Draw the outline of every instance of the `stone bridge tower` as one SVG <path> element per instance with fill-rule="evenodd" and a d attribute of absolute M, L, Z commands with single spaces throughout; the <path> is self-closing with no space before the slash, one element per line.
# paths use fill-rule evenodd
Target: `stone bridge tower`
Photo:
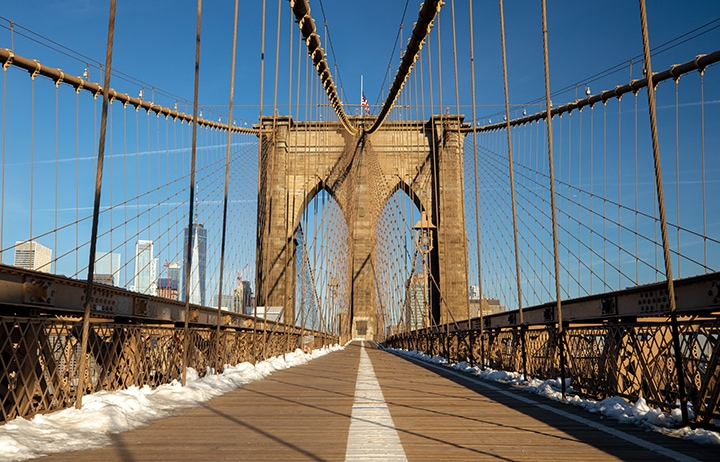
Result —
<path fill-rule="evenodd" d="M 375 339 L 383 333 L 382 318 L 376 316 L 376 293 L 373 263 L 376 224 L 384 205 L 397 190 L 402 189 L 436 226 L 433 237 L 434 244 L 429 256 L 431 281 L 430 285 L 431 323 L 444 323 L 468 318 L 468 300 L 467 248 L 464 207 L 462 116 L 433 116 L 429 122 L 387 122 L 371 136 L 362 131 L 363 123 L 371 119 L 358 118 L 352 119 L 361 129 L 357 136 L 350 136 L 339 122 L 295 122 L 289 117 L 269 117 L 262 120 L 262 151 L 259 164 L 257 272 L 256 297 L 258 306 L 284 306 L 285 320 L 294 320 L 296 280 L 295 255 L 297 242 L 295 238 L 302 215 L 312 199 L 324 188 L 337 201 L 348 224 L 350 257 L 349 279 L 352 283 L 349 312 L 353 338 Z"/>

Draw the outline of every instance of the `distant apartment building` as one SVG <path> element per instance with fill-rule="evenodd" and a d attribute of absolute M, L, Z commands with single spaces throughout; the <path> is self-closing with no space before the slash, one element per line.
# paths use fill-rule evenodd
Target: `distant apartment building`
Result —
<path fill-rule="evenodd" d="M 15 245 L 14 265 L 22 268 L 50 273 L 51 270 L 52 250 L 35 241 L 17 241 Z"/>
<path fill-rule="evenodd" d="M 157 283 L 157 296 L 162 297 L 173 300 L 178 300 L 178 281 L 170 278 L 158 278 Z"/>
<path fill-rule="evenodd" d="M 181 266 L 178 261 L 175 263 L 167 263 L 164 265 L 167 270 L 165 277 L 158 278 L 157 283 L 157 295 L 166 298 L 173 300 L 179 300 L 180 288 L 180 278 Z"/>
<path fill-rule="evenodd" d="M 249 281 L 238 281 L 238 285 L 233 290 L 233 311 L 239 313 L 252 315 L 252 291 Z"/>
<path fill-rule="evenodd" d="M 472 299 L 469 301 L 470 305 L 470 309 L 473 317 L 477 317 L 489 315 L 505 312 L 505 306 L 501 305 L 500 300 L 492 298 L 483 298 L 482 300 L 476 299 Z M 482 308 L 482 313 L 480 311 Z"/>

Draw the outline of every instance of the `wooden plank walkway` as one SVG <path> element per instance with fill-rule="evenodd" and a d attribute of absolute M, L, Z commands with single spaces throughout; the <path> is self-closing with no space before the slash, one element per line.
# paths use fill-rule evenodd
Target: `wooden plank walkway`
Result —
<path fill-rule="evenodd" d="M 351 422 L 369 423 L 352 412 L 369 407 L 389 410 L 407 461 L 491 460 L 514 461 L 569 460 L 718 460 L 718 448 L 670 438 L 632 426 L 608 421 L 579 409 L 522 392 L 512 391 L 508 387 L 466 379 L 448 370 L 420 366 L 406 359 L 371 347 L 366 341 L 365 348 L 384 398 L 367 398 L 375 403 L 371 406 L 356 404 L 356 384 L 361 356 L 361 345 L 357 341 L 344 349 L 319 358 L 305 365 L 274 373 L 264 380 L 252 383 L 179 415 L 159 420 L 133 431 L 112 436 L 112 444 L 102 448 L 52 455 L 39 460 L 78 461 L 177 461 L 181 460 L 290 461 L 345 461 Z M 374 446 L 361 441 L 368 448 L 363 460 L 381 461 L 390 458 L 371 453 Z M 392 431 L 391 425 L 370 422 L 371 426 Z M 356 443 L 370 436 L 363 434 L 350 437 Z M 598 429 L 597 424 L 618 434 L 611 434 Z M 561 415 L 549 411 L 555 408 Z"/>

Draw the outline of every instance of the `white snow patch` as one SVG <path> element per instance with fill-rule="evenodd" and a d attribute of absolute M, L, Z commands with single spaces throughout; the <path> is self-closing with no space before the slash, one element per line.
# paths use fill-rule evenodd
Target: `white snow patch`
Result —
<path fill-rule="evenodd" d="M 217 396 L 234 390 L 248 383 L 263 379 L 275 371 L 307 363 L 313 359 L 344 348 L 337 345 L 315 350 L 307 354 L 298 349 L 294 352 L 268 359 L 255 365 L 246 362 L 233 366 L 226 366 L 222 374 L 214 374 L 199 378 L 197 371 L 188 367 L 185 388 L 177 381 L 152 389 L 148 386 L 139 387 L 135 386 L 114 392 L 103 391 L 84 396 L 82 409 L 69 408 L 43 415 L 37 415 L 30 419 L 19 417 L 0 426 L 0 461 L 19 461 L 54 453 L 102 446 L 109 443 L 109 434 L 125 432 L 146 424 L 153 420 L 175 414 L 180 410 L 196 406 Z"/>

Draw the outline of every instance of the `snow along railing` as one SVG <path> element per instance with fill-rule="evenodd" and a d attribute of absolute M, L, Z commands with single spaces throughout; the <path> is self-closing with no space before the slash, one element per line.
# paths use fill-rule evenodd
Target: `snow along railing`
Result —
<path fill-rule="evenodd" d="M 260 329 L 229 327 L 217 331 L 214 326 L 193 326 L 187 330 L 188 342 L 184 342 L 185 331 L 179 323 L 149 324 L 113 322 L 109 319 L 96 318 L 91 320 L 88 342 L 89 370 L 82 395 L 103 390 L 107 391 L 122 390 L 132 386 L 153 388 L 181 380 L 183 345 L 187 344 L 188 367 L 197 371 L 200 376 L 222 372 L 226 366 L 248 362 L 253 363 L 295 351 L 299 348 L 309 351 L 338 343 L 338 338 L 294 327 Z M 0 317 L 0 351 L 3 367 L 0 371 L 0 424 L 20 416 L 27 418 L 31 416 L 74 406 L 78 393 L 78 364 L 83 321 L 78 316 L 58 316 L 50 318 Z"/>
<path fill-rule="evenodd" d="M 470 329 L 466 320 L 451 326 L 437 326 L 391 336 L 385 343 L 388 347 L 419 351 L 432 356 L 441 355 L 453 362 L 465 362 L 495 369 L 521 372 L 528 378 L 554 379 L 560 376 L 560 342 L 564 342 L 568 377 L 572 377 L 575 389 L 582 395 L 598 399 L 618 395 L 634 401 L 641 396 L 652 404 L 667 410 L 677 408 L 680 386 L 685 387 L 688 403 L 695 412 L 695 424 L 710 425 L 720 420 L 720 353 L 717 341 L 720 336 L 720 275 L 715 273 L 677 282 L 678 311 L 682 362 L 680 366 L 683 383 L 677 381 L 673 335 L 667 312 L 662 306 L 664 284 L 653 284 L 615 293 L 564 301 L 563 309 L 570 314 L 565 320 L 563 334 L 559 335 L 551 304 L 525 309 L 524 324 L 519 324 L 516 310 L 470 320 Z"/>

